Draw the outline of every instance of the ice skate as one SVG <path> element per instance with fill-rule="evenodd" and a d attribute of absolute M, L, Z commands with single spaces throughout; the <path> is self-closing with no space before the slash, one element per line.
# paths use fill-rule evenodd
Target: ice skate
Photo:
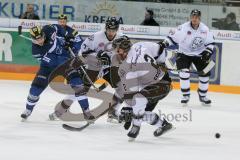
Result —
<path fill-rule="evenodd" d="M 155 133 L 153 133 L 155 137 L 158 137 L 171 130 L 174 129 L 174 128 L 172 124 L 168 122 L 164 119 L 162 125 L 163 126 L 158 128 L 153 132 Z"/>
<path fill-rule="evenodd" d="M 204 97 L 200 96 L 199 97 L 200 102 L 204 105 L 210 105 L 211 104 L 211 100 L 209 99 L 205 96 Z"/>
<path fill-rule="evenodd" d="M 58 120 L 58 117 L 54 111 L 52 114 L 49 114 L 49 120 L 52 121 Z"/>
<path fill-rule="evenodd" d="M 31 115 L 32 111 L 27 109 L 21 114 L 22 121 L 28 120 L 26 119 Z"/>
<path fill-rule="evenodd" d="M 133 125 L 131 129 L 127 135 L 128 135 L 129 139 L 129 141 L 134 141 L 135 139 L 138 135 L 140 130 L 140 126 Z"/>
<path fill-rule="evenodd" d="M 85 111 L 83 112 L 84 118 L 88 123 L 94 123 L 95 119 L 95 118 L 90 111 Z"/>
<path fill-rule="evenodd" d="M 184 106 L 186 106 L 190 99 L 190 96 L 183 96 L 181 100 L 181 104 Z"/>

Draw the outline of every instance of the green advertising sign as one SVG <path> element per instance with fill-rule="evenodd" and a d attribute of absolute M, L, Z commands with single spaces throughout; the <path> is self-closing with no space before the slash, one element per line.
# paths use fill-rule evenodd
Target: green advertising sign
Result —
<path fill-rule="evenodd" d="M 14 31 L 1 31 L 0 29 L 0 63 L 3 64 L 14 64 L 25 65 L 29 65 L 33 66 L 34 65 L 38 65 L 38 64 L 37 60 L 32 57 L 31 48 L 31 41 L 24 39 L 18 35 L 18 32 Z M 22 34 L 29 37 L 30 37 L 29 33 L 26 32 Z"/>

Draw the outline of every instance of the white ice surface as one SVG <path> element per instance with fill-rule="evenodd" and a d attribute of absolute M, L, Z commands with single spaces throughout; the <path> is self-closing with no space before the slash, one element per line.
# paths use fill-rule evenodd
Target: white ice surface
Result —
<path fill-rule="evenodd" d="M 20 81 L 10 81 L 0 80 L 0 160 L 61 160 L 65 159 L 72 160 L 106 159 L 119 160 L 129 159 L 142 160 L 166 160 L 170 159 L 183 160 L 240 160 L 240 95 L 216 93 L 208 93 L 213 102 L 211 107 L 200 106 L 196 92 L 192 92 L 191 99 L 188 107 L 182 107 L 179 102 L 180 100 L 180 91 L 172 91 L 167 98 L 160 102 L 155 110 L 157 113 L 160 108 L 161 112 L 170 116 L 179 114 L 189 116 L 191 110 L 192 114 L 186 122 L 176 120 L 171 122 L 176 126 L 176 130 L 166 134 L 156 139 L 152 134 L 155 128 L 143 123 L 140 133 L 135 142 L 128 142 L 127 133 L 121 125 L 106 123 L 106 115 L 96 121 L 94 125 L 81 132 L 73 132 L 65 130 L 60 125 L 64 122 L 58 121 L 52 122 L 48 120 L 48 114 L 53 111 L 53 107 L 64 96 L 57 93 L 48 88 L 42 95 L 40 100 L 28 122 L 21 122 L 20 115 L 25 107 L 25 103 L 28 92 L 30 86 L 30 82 Z M 80 107 L 75 103 L 72 109 L 80 112 Z M 217 131 L 221 134 L 221 138 L 217 140 L 214 136 Z M 94 106 L 95 101 L 91 97 L 89 105 Z M 79 125 L 84 124 L 79 121 Z"/>

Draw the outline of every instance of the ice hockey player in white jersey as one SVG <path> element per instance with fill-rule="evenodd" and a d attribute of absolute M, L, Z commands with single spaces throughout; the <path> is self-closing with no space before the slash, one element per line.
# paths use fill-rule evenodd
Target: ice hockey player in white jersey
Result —
<path fill-rule="evenodd" d="M 119 22 L 116 18 L 112 17 L 107 20 L 105 24 L 105 30 L 99 31 L 97 32 L 85 39 L 81 46 L 81 48 L 79 52 L 79 56 L 81 56 L 85 59 L 84 63 L 86 64 L 86 72 L 93 83 L 98 79 L 100 74 L 104 75 L 102 78 L 109 82 L 114 89 L 117 86 L 113 86 L 110 80 L 109 76 L 110 75 L 105 73 L 110 73 L 109 71 L 111 68 L 109 67 L 110 59 L 108 59 L 111 55 L 113 51 L 112 46 L 112 41 L 122 35 L 122 34 L 118 32 L 119 26 Z M 59 117 L 65 112 L 69 109 L 74 100 L 69 97 L 67 98 L 61 102 L 61 107 L 55 112 L 58 112 Z M 91 85 L 87 79 L 86 76 L 83 75 L 82 79 L 84 84 L 83 92 L 87 93 L 90 89 Z M 113 97 L 113 103 L 117 105 L 121 101 L 116 94 Z M 113 109 L 109 110 L 109 116 L 115 116 L 115 111 L 116 110 Z M 100 73 L 100 72 L 104 72 L 104 73 Z M 107 68 L 105 67 L 108 66 Z M 117 107 L 119 106 L 114 106 Z"/>
<path fill-rule="evenodd" d="M 123 36 L 113 41 L 113 47 L 116 52 L 118 57 L 122 62 L 119 68 L 118 73 L 121 80 L 121 85 L 123 93 L 123 98 L 128 106 L 122 108 L 120 118 L 125 121 L 124 129 L 129 129 L 132 123 L 132 126 L 128 134 L 131 139 L 135 139 L 139 133 L 141 124 L 144 120 L 151 125 L 157 126 L 157 128 L 154 132 L 154 136 L 159 136 L 173 128 L 172 127 L 172 124 L 168 122 L 164 119 L 162 120 L 156 113 L 152 112 L 153 108 L 148 108 L 149 103 L 156 103 L 167 95 L 171 89 L 171 81 L 163 80 L 165 73 L 162 69 L 156 62 L 154 56 L 161 55 L 162 50 L 161 47 L 156 44 L 152 44 L 153 46 L 155 45 L 156 49 L 159 48 L 157 54 L 153 53 L 150 48 L 145 48 L 143 44 L 139 43 L 133 45 L 127 36 Z"/>
<path fill-rule="evenodd" d="M 198 9 L 191 10 L 190 21 L 178 26 L 175 32 L 167 37 L 162 44 L 166 47 L 172 45 L 178 45 L 179 47 L 177 57 L 176 59 L 177 69 L 181 71 L 179 73 L 181 90 L 183 97 L 180 103 L 187 104 L 190 98 L 190 79 L 189 81 L 190 76 L 189 69 L 192 63 L 194 64 L 198 72 L 200 72 L 209 64 L 211 56 L 214 51 L 214 38 L 212 33 L 210 32 L 208 27 L 200 21 L 201 19 L 201 13 Z M 209 84 L 209 80 L 210 72 L 206 74 L 199 74 L 199 85 L 198 89 L 199 99 L 203 104 L 210 104 L 211 100 L 207 98 L 207 93 Z"/>
<path fill-rule="evenodd" d="M 110 83 L 111 87 L 116 88 L 115 84 L 112 83 L 111 79 L 112 75 L 110 75 L 115 68 L 111 67 L 110 68 L 111 59 L 108 57 L 111 57 L 114 53 L 112 46 L 112 44 L 113 40 L 121 36 L 122 34 L 118 32 L 119 26 L 119 22 L 115 17 L 111 17 L 113 18 L 108 19 L 105 24 L 105 30 L 97 32 L 90 36 L 86 39 L 85 40 L 82 45 L 79 54 L 83 57 L 85 57 L 86 63 L 87 65 L 86 70 L 91 80 L 94 82 L 99 78 L 103 78 Z M 108 117 L 109 119 L 116 118 L 117 116 L 115 110 L 118 111 L 117 110 L 120 105 L 122 101 L 117 94 L 114 94 L 113 99 L 111 103 L 112 105 L 108 113 Z M 88 81 L 84 79 L 86 83 L 85 84 L 87 89 L 88 87 L 89 90 L 90 84 L 86 82 Z M 100 76 L 103 75 L 102 77 Z"/>

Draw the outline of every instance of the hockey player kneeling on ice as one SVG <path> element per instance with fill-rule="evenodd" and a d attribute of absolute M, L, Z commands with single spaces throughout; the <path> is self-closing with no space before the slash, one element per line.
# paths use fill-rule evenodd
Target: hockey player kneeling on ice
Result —
<path fill-rule="evenodd" d="M 124 107 L 121 111 L 120 119 L 125 120 L 125 130 L 132 126 L 128 134 L 129 137 L 135 139 L 138 135 L 140 130 L 141 124 L 144 121 L 148 123 L 157 127 L 157 128 L 154 132 L 154 136 L 159 136 L 173 128 L 172 123 L 168 123 L 165 119 L 161 120 L 156 113 L 152 112 L 158 101 L 166 96 L 170 92 L 171 88 L 171 80 L 162 80 L 166 72 L 157 64 L 155 59 L 151 56 L 150 52 L 151 52 L 148 48 L 144 48 L 144 45 L 135 44 L 133 45 L 127 36 L 123 36 L 113 41 L 113 47 L 116 52 L 118 57 L 122 62 L 119 68 L 118 74 L 121 80 L 121 85 L 124 97 L 124 100 L 129 107 Z M 157 53 L 161 54 L 161 47 L 159 44 L 158 49 L 160 52 Z M 154 105 L 154 107 L 149 108 L 150 103 Z"/>
<path fill-rule="evenodd" d="M 30 29 L 30 34 L 33 40 L 32 43 L 32 55 L 40 61 L 40 67 L 32 83 L 27 100 L 26 109 L 21 115 L 22 119 L 27 119 L 31 114 L 35 106 L 38 101 L 41 94 L 45 89 L 48 85 L 48 81 L 49 77 L 53 70 L 70 59 L 69 47 L 69 43 L 70 44 L 74 43 L 74 41 L 71 37 L 77 36 L 79 35 L 75 35 L 71 32 L 66 33 L 61 26 L 57 25 L 47 25 L 42 27 L 36 26 Z M 67 78 L 68 82 L 71 86 L 75 92 L 75 95 L 83 111 L 87 114 L 89 119 L 95 119 L 89 112 L 89 107 L 88 100 L 86 96 L 82 94 L 82 89 L 83 83 L 77 71 L 73 69 L 69 73 Z M 75 53 L 77 53 L 81 45 L 81 41 L 74 44 L 75 49 Z M 79 40 L 80 36 L 78 39 Z"/>
<path fill-rule="evenodd" d="M 209 64 L 212 53 L 213 55 L 214 45 L 214 38 L 212 33 L 210 32 L 208 27 L 200 21 L 201 17 L 201 12 L 195 8 L 191 13 L 190 17 L 190 21 L 183 24 L 179 26 L 174 33 L 169 35 L 164 41 L 165 46 L 177 45 L 179 46 L 177 58 L 176 59 L 177 69 L 181 71 L 179 73 L 181 90 L 183 97 L 180 103 L 187 104 L 190 98 L 190 79 L 189 81 L 190 76 L 189 69 L 192 63 L 194 64 L 198 72 L 201 72 Z M 199 100 L 204 104 L 210 104 L 211 100 L 207 98 L 207 93 L 209 84 L 209 80 L 210 72 L 206 74 L 199 74 L 199 89 L 198 87 Z"/>

